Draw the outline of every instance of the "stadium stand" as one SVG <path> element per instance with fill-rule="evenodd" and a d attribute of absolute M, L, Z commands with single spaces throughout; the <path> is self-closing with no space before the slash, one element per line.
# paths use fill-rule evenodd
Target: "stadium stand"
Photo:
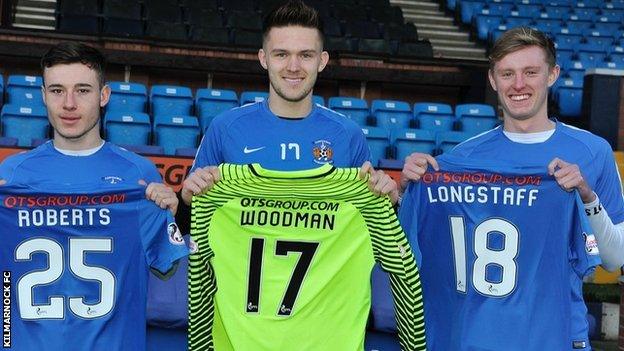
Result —
<path fill-rule="evenodd" d="M 31 145 L 31 140 L 34 139 L 46 138 L 48 133 L 48 125 L 47 111 L 43 105 L 22 105 L 9 103 L 4 105 L 1 110 L 0 117 L 2 128 L 2 136 L 7 137 L 12 137 L 18 139 L 18 146 L 26 147 Z"/>
<path fill-rule="evenodd" d="M 108 82 L 108 84 L 111 89 L 111 96 L 105 110 L 109 111 L 138 112 L 145 112 L 147 104 L 147 90 L 144 84 L 128 82 L 130 83 L 122 82 Z"/>
<path fill-rule="evenodd" d="M 434 131 L 419 129 L 396 129 L 392 134 L 393 145 L 396 149 L 396 160 L 403 160 L 413 152 L 419 152 L 434 155 L 436 148 L 436 137 Z"/>
<path fill-rule="evenodd" d="M 195 104 L 195 108 L 201 129 L 203 131 L 207 128 L 214 117 L 220 113 L 235 107 L 239 106 L 238 97 L 234 90 L 210 89 L 205 88 L 203 89 L 198 89 L 196 93 Z"/>
<path fill-rule="evenodd" d="M 106 140 L 119 145 L 148 145 L 150 140 L 151 127 L 150 118 L 147 114 L 141 112 L 129 111 L 122 111 L 114 110 L 106 113 L 103 121 L 106 134 Z"/>
<path fill-rule="evenodd" d="M 407 128 L 411 128 L 411 122 L 413 119 L 413 113 L 409 103 L 404 101 L 376 99 L 371 102 L 371 113 L 374 117 L 376 121 L 376 125 L 390 131 L 394 129 Z"/>
<path fill-rule="evenodd" d="M 466 133 L 473 134 L 477 134 L 493 128 L 499 123 L 495 112 L 492 106 L 481 104 L 460 104 L 455 107 L 455 114 L 457 119 L 461 125 L 461 130 Z"/>
<path fill-rule="evenodd" d="M 41 76 L 15 75 L 10 75 L 8 78 L 6 87 L 7 103 L 31 106 L 38 106 L 43 105 L 43 102 L 41 94 L 41 87 L 43 83 Z"/>
<path fill-rule="evenodd" d="M 246 91 L 241 93 L 240 98 L 240 106 L 250 103 L 258 102 L 263 101 L 268 98 L 268 92 L 252 91 Z"/>
<path fill-rule="evenodd" d="M 368 107 L 366 100 L 352 97 L 330 97 L 328 102 L 329 108 L 335 111 L 343 114 L 361 126 L 367 125 L 367 120 L 370 115 L 370 111 Z"/>
<path fill-rule="evenodd" d="M 194 148 L 198 146 L 200 131 L 199 123 L 194 116 L 173 116 L 157 115 L 154 117 L 153 132 L 154 145 L 163 147 L 165 155 L 174 155 L 176 150 L 180 148 Z"/>
<path fill-rule="evenodd" d="M 377 167 L 380 159 L 384 159 L 388 157 L 389 153 L 390 143 L 390 137 L 388 131 L 382 128 L 376 127 L 365 127 L 361 129 L 366 137 L 367 141 L 371 154 L 371 162 L 374 167 Z"/>
<path fill-rule="evenodd" d="M 158 85 L 151 86 L 150 96 L 152 117 L 163 115 L 183 115 L 187 116 L 192 114 L 193 100 L 191 89 L 187 87 L 180 86 Z"/>
<path fill-rule="evenodd" d="M 447 104 L 424 102 L 414 103 L 414 116 L 418 123 L 420 129 L 424 129 L 436 132 L 439 131 L 448 131 L 452 130 L 455 119 L 451 106 Z"/>

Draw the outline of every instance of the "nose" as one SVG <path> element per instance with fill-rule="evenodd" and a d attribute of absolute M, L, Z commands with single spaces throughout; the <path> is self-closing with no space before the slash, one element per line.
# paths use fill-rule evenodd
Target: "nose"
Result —
<path fill-rule="evenodd" d="M 298 56 L 294 55 L 292 55 L 289 59 L 289 61 L 287 67 L 288 70 L 291 71 L 295 72 L 300 70 L 301 65 L 300 64 L 300 59 Z"/>
<path fill-rule="evenodd" d="M 72 110 L 76 108 L 76 101 L 73 92 L 67 92 L 64 99 L 63 108 L 68 110 Z"/>
<path fill-rule="evenodd" d="M 521 90 L 525 85 L 524 76 L 521 74 L 516 74 L 514 80 L 513 84 L 513 88 L 517 90 Z"/>

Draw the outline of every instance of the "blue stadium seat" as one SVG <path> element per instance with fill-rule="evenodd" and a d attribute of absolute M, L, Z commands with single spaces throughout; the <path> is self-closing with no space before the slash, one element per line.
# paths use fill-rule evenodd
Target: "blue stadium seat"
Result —
<path fill-rule="evenodd" d="M 558 33 L 560 32 L 561 24 L 561 20 L 559 19 L 541 18 L 537 18 L 533 21 L 535 22 L 535 27 L 539 30 L 545 33 Z"/>
<path fill-rule="evenodd" d="M 240 100 L 240 104 L 241 106 L 249 103 L 253 103 L 263 101 L 269 98 L 269 92 L 251 91 L 246 91 L 241 93 Z"/>
<path fill-rule="evenodd" d="M 620 23 L 624 17 L 624 9 L 603 8 L 601 11 L 600 15 L 595 19 L 596 23 L 609 23 L 607 22 L 616 23 Z"/>
<path fill-rule="evenodd" d="M 397 129 L 392 135 L 393 143 L 396 148 L 396 160 L 403 160 L 408 156 L 414 152 L 424 153 L 433 155 L 436 148 L 436 143 L 435 132 L 427 130 L 417 129 Z"/>
<path fill-rule="evenodd" d="M 575 35 L 557 34 L 554 38 L 557 50 L 563 49 L 564 50 L 575 50 L 583 39 L 582 35 Z"/>
<path fill-rule="evenodd" d="M 370 150 L 371 156 L 371 162 L 374 167 L 377 167 L 380 159 L 386 158 L 388 153 L 388 149 L 390 146 L 390 139 L 387 130 L 377 127 L 363 127 L 362 131 L 366 138 L 368 146 Z"/>
<path fill-rule="evenodd" d="M 597 67 L 601 66 L 605 59 L 607 55 L 604 51 L 602 52 L 594 52 L 580 51 L 578 54 L 579 59 L 583 64 L 584 68 L 590 68 Z"/>
<path fill-rule="evenodd" d="M 478 40 L 486 41 L 491 30 L 497 28 L 503 19 L 500 15 L 484 14 L 476 14 L 473 19 L 473 27 L 476 28 Z"/>
<path fill-rule="evenodd" d="M 17 138 L 9 137 L 0 137 L 0 146 L 4 147 L 8 147 L 17 146 L 18 144 L 18 140 Z"/>
<path fill-rule="evenodd" d="M 104 128 L 106 132 L 106 140 L 119 145 L 148 145 L 151 129 L 150 116 L 142 112 L 134 112 L 108 111 L 104 117 Z"/>
<path fill-rule="evenodd" d="M 313 95 L 312 100 L 313 98 L 313 103 L 318 105 L 325 106 L 325 101 L 323 97 L 318 95 Z"/>
<path fill-rule="evenodd" d="M 147 91 L 145 86 L 139 83 L 123 82 L 108 82 L 108 84 L 111 89 L 111 94 L 110 99 L 106 107 L 107 112 L 113 111 L 132 112 L 146 112 L 147 98 Z"/>
<path fill-rule="evenodd" d="M 561 34 L 577 35 L 581 35 L 592 27 L 593 23 L 589 21 L 567 21 L 562 27 L 560 31 Z"/>
<path fill-rule="evenodd" d="M 367 331 L 365 339 L 365 351 L 401 351 L 401 347 L 399 342 L 398 335 L 394 333 L 389 333 L 379 332 L 372 330 L 374 331 Z"/>
<path fill-rule="evenodd" d="M 567 17 L 567 19 L 564 15 L 563 19 L 567 21 L 586 21 L 593 22 L 598 16 L 598 9 L 592 8 L 583 8 L 575 7 L 572 11 Z"/>
<path fill-rule="evenodd" d="M 46 138 L 48 133 L 48 121 L 46 108 L 42 105 L 28 106 L 23 106 L 15 104 L 5 104 L 1 109 L 0 118 L 2 126 L 3 136 L 8 137 L 13 137 L 18 139 L 18 146 L 26 147 L 31 145 L 31 139 Z"/>
<path fill-rule="evenodd" d="M 162 146 L 152 145 L 118 145 L 128 150 L 139 154 L 146 155 L 162 155 L 166 152 L 164 152 L 164 148 Z"/>
<path fill-rule="evenodd" d="M 621 29 L 621 24 L 618 22 L 595 22 L 593 28 L 590 28 L 598 33 L 598 35 L 613 36 L 613 32 L 614 33 Z"/>
<path fill-rule="evenodd" d="M 390 130 L 400 128 L 410 128 L 410 122 L 413 118 L 411 107 L 407 102 L 390 100 L 379 100 L 373 100 L 371 106 L 371 112 L 377 122 L 377 127 L 382 127 L 390 131 Z"/>
<path fill-rule="evenodd" d="M 174 155 L 177 148 L 197 147 L 200 131 L 198 120 L 193 116 L 173 116 L 155 115 L 154 120 L 153 132 L 154 138 L 154 145 L 163 146 L 166 155 Z"/>
<path fill-rule="evenodd" d="M 368 116 L 370 115 L 370 111 L 366 100 L 357 98 L 349 97 L 330 97 L 328 103 L 328 107 L 333 110 L 343 114 L 361 126 L 365 126 L 367 121 Z"/>
<path fill-rule="evenodd" d="M 433 131 L 435 132 L 452 130 L 455 119 L 451 106 L 447 104 L 439 103 L 420 102 L 414 104 L 414 116 L 419 123 L 419 128 Z"/>
<path fill-rule="evenodd" d="M 23 106 L 38 106 L 43 105 L 43 102 L 41 89 L 43 82 L 41 76 L 13 75 L 9 75 L 6 86 L 7 103 L 16 104 Z"/>
<path fill-rule="evenodd" d="M 371 310 L 373 318 L 373 323 L 372 328 L 376 331 L 390 333 L 397 333 L 397 329 L 394 310 L 389 277 L 381 268 L 378 263 L 374 265 L 371 276 Z"/>
<path fill-rule="evenodd" d="M 460 131 L 449 131 L 445 132 L 441 132 L 437 134 L 437 147 L 440 153 L 444 153 L 448 151 L 458 144 L 466 140 L 472 136 L 472 134 Z"/>
<path fill-rule="evenodd" d="M 559 106 L 559 115 L 566 117 L 576 117 L 580 116 L 581 111 L 582 95 L 583 91 L 582 86 L 582 80 L 577 77 L 573 77 L 568 74 L 562 78 L 562 83 L 555 92 L 555 99 Z"/>
<path fill-rule="evenodd" d="M 214 117 L 223 112 L 239 106 L 238 98 L 236 92 L 232 90 L 214 89 L 204 89 L 198 89 L 196 93 L 195 104 L 197 114 L 202 132 L 207 128 Z"/>
<path fill-rule="evenodd" d="M 493 106 L 482 104 L 458 104 L 455 109 L 455 113 L 457 120 L 461 122 L 463 132 L 474 135 L 493 128 L 498 122 Z"/>
<path fill-rule="evenodd" d="M 608 48 L 612 45 L 613 39 L 611 36 L 586 36 L 579 46 L 577 51 L 582 52 L 606 53 Z"/>
<path fill-rule="evenodd" d="M 561 67 L 568 67 L 568 66 L 573 59 L 575 54 L 576 53 L 572 50 L 558 50 L 556 51 L 557 55 L 557 64 Z"/>
<path fill-rule="evenodd" d="M 477 13 L 481 13 L 481 9 L 487 4 L 482 1 L 469 0 L 465 1 L 463 0 L 459 2 L 460 19 L 462 23 L 470 25 L 472 21 L 473 15 Z"/>
<path fill-rule="evenodd" d="M 194 158 L 196 155 L 198 149 L 196 148 L 188 148 L 184 147 L 186 148 L 177 148 L 175 151 L 175 155 L 177 156 L 190 157 Z"/>
<path fill-rule="evenodd" d="M 151 113 L 153 117 L 164 115 L 168 116 L 175 115 L 191 115 L 193 104 L 193 100 L 192 93 L 190 88 L 181 86 L 159 85 L 153 85 L 150 93 L 151 107 L 152 105 Z"/>
<path fill-rule="evenodd" d="M 4 102 L 4 94 L 5 90 L 4 83 L 4 79 L 2 75 L 0 75 L 0 107 Z"/>
<path fill-rule="evenodd" d="M 556 19 L 561 20 L 564 16 L 568 17 L 570 11 L 569 7 L 557 6 L 552 6 L 552 4 L 548 4 L 550 5 L 545 6 L 543 10 L 539 13 L 539 18 L 546 19 Z"/>

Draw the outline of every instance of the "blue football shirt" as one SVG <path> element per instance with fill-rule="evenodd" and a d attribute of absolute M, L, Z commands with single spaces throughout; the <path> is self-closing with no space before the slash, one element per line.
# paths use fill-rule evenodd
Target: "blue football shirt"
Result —
<path fill-rule="evenodd" d="M 336 112 L 316 104 L 306 118 L 296 119 L 280 118 L 271 112 L 268 105 L 268 99 L 264 101 L 246 105 L 222 113 L 212 121 L 203 138 L 195 159 L 193 168 L 225 163 L 240 164 L 258 163 L 266 168 L 285 171 L 311 169 L 327 163 L 340 167 L 358 167 L 371 158 L 364 134 L 358 125 L 346 117 Z"/>
<path fill-rule="evenodd" d="M 0 186 L 0 225 L 3 229 L 3 243 L 0 247 L 0 265 L 3 271 L 5 296 L 4 311 L 10 308 L 10 323 L 4 322 L 3 331 L 10 330 L 10 350 L 30 351 L 35 350 L 144 350 L 146 334 L 145 321 L 147 281 L 150 267 L 166 273 L 176 261 L 189 253 L 168 209 L 164 211 L 145 198 L 143 187 L 124 188 L 114 184 L 98 185 L 89 187 L 44 189 L 15 185 Z M 8 301 L 6 291 L 10 291 Z"/>
<path fill-rule="evenodd" d="M 604 139 L 585 130 L 573 127 L 560 122 L 556 122 L 555 130 L 552 136 L 543 142 L 526 144 L 512 141 L 503 132 L 500 126 L 461 143 L 452 150 L 452 154 L 475 159 L 495 159 L 500 161 L 511 162 L 518 165 L 537 164 L 546 166 L 550 161 L 556 157 L 578 165 L 585 179 L 589 185 L 599 197 L 602 205 L 606 210 L 614 223 L 624 223 L 624 201 L 622 195 L 621 181 L 611 147 Z M 571 302 L 573 306 L 573 317 L 571 321 L 571 339 L 581 350 L 589 350 L 590 346 L 587 340 L 587 332 L 588 324 L 586 316 L 586 309 L 582 296 L 582 280 L 575 274 L 571 274 L 570 279 L 574 287 L 571 296 Z"/>
<path fill-rule="evenodd" d="M 574 287 L 570 280 L 571 273 L 581 278 L 600 261 L 578 194 L 564 192 L 552 177 L 547 175 L 545 166 L 517 166 L 499 161 L 490 162 L 446 155 L 438 157 L 440 172 L 428 171 L 418 183 L 411 183 L 402 201 L 400 220 L 420 261 L 428 345 L 430 350 L 472 350 L 572 350 L 574 346 L 570 338 L 573 307 L 570 303 L 570 295 Z"/>

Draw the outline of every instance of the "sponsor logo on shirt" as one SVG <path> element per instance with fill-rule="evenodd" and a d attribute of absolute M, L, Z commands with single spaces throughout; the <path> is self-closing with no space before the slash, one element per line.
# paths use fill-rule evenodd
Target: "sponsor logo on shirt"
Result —
<path fill-rule="evenodd" d="M 331 142 L 326 140 L 318 140 L 313 143 L 313 147 L 312 151 L 314 158 L 314 162 L 320 164 L 333 163 L 333 154 L 334 152 L 331 146 Z"/>
<path fill-rule="evenodd" d="M 175 245 L 182 245 L 184 244 L 184 240 L 182 235 L 176 223 L 169 223 L 167 229 L 168 237 L 170 242 Z"/>
<path fill-rule="evenodd" d="M 246 146 L 245 147 L 243 151 L 246 154 L 252 153 L 258 151 L 259 151 L 265 148 L 265 146 L 254 148 L 250 148 Z"/>

